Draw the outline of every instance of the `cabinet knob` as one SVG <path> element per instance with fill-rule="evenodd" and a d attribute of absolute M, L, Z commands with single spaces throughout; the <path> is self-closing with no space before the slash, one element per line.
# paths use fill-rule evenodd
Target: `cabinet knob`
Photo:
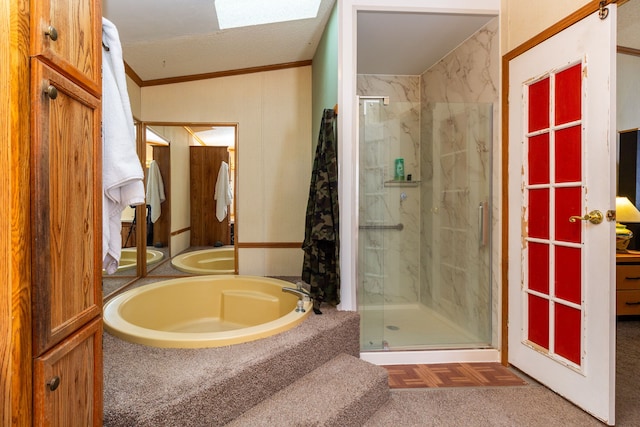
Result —
<path fill-rule="evenodd" d="M 58 39 L 58 33 L 55 27 L 54 27 L 50 25 L 46 30 L 45 33 L 50 39 L 50 40 L 55 41 Z"/>
<path fill-rule="evenodd" d="M 47 85 L 44 91 L 47 96 L 51 99 L 53 100 L 57 98 L 58 94 L 57 88 L 54 86 L 50 84 L 48 85 Z"/>
<path fill-rule="evenodd" d="M 47 382 L 47 385 L 50 391 L 54 391 L 59 387 L 60 383 L 60 377 L 58 376 L 56 376 L 52 378 Z"/>

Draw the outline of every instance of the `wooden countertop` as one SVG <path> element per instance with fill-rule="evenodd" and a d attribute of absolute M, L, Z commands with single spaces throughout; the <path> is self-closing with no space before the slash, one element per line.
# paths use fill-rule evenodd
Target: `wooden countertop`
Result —
<path fill-rule="evenodd" d="M 640 262 L 640 251 L 633 251 L 629 250 L 628 252 L 616 252 L 616 262 L 619 263 L 629 263 Z"/>

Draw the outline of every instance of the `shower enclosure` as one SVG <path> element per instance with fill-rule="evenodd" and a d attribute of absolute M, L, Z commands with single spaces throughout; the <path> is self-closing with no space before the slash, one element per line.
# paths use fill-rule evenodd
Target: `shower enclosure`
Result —
<path fill-rule="evenodd" d="M 419 98 L 406 100 L 384 94 L 359 96 L 359 191 L 358 278 L 357 300 L 361 317 L 361 351 L 466 348 L 485 348 L 491 346 L 490 192 L 491 182 L 492 105 L 479 103 L 421 103 Z M 398 158 L 404 163 L 404 176 L 397 172 Z"/>

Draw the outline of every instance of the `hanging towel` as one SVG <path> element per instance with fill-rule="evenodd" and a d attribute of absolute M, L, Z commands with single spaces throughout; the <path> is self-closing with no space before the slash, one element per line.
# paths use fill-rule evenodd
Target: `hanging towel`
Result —
<path fill-rule="evenodd" d="M 326 302 L 332 305 L 337 305 L 340 301 L 339 246 L 338 168 L 337 163 L 337 139 L 335 123 L 336 119 L 335 111 L 331 109 L 324 109 L 318 144 L 316 150 L 312 173 L 305 223 L 305 237 L 302 247 L 304 251 L 304 258 L 302 272 L 302 279 L 310 285 L 310 292 L 314 302 L 314 311 L 319 314 L 319 306 L 321 302 Z"/>
<path fill-rule="evenodd" d="M 103 68 L 102 97 L 103 177 L 103 267 L 109 275 L 116 271 L 119 263 L 121 251 L 121 214 L 126 206 L 144 204 L 145 192 L 143 182 L 144 174 L 136 152 L 135 132 L 126 83 L 121 46 L 117 29 L 111 22 L 103 17 L 102 22 L 103 26 L 102 39 L 103 43 L 102 58 Z"/>
<path fill-rule="evenodd" d="M 233 198 L 233 193 L 230 185 L 229 176 L 229 167 L 226 162 L 222 161 L 217 178 L 214 198 L 216 201 L 216 216 L 220 223 L 227 217 L 228 207 L 232 202 Z"/>
<path fill-rule="evenodd" d="M 146 190 L 146 202 L 151 208 L 151 222 L 154 223 L 158 220 L 161 215 L 161 203 L 166 201 L 163 180 L 159 168 L 156 161 L 152 160 L 149 166 Z"/>

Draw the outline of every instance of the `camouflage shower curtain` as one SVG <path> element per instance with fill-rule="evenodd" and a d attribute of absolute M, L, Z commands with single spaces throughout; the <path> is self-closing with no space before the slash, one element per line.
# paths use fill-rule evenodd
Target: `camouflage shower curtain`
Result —
<path fill-rule="evenodd" d="M 337 140 L 336 117 L 334 110 L 326 108 L 323 113 L 318 143 L 316 150 L 311 180 L 309 196 L 306 214 L 305 237 L 302 248 L 304 252 L 304 259 L 302 273 L 302 280 L 310 285 L 310 291 L 314 301 L 314 308 L 318 309 L 321 302 L 326 302 L 332 305 L 336 305 L 340 302 L 339 251 L 339 217 L 338 194 Z"/>

